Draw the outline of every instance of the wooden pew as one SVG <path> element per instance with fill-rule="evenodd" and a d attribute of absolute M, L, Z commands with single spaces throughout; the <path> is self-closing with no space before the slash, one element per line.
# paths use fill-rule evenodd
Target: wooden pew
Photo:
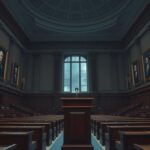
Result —
<path fill-rule="evenodd" d="M 118 116 L 102 115 L 92 115 L 91 118 L 91 130 L 97 138 L 98 139 L 100 139 L 100 134 L 101 124 L 105 122 L 105 123 L 114 122 L 140 122 L 140 121 L 144 122 L 149 121 L 150 123 L 150 120 L 146 118 L 142 118 L 130 117 Z"/>
<path fill-rule="evenodd" d="M 46 148 L 46 142 L 45 144 L 46 140 L 46 134 L 44 132 L 44 126 L 0 126 L 0 132 L 3 131 L 12 131 L 16 132 L 21 131 L 34 131 L 33 134 L 32 139 L 33 137 L 34 142 L 35 140 L 37 144 L 37 146 L 36 150 L 45 150 Z"/>
<path fill-rule="evenodd" d="M 129 131 L 131 132 L 127 131 L 120 131 L 120 142 L 115 143 L 119 145 L 116 145 L 116 149 L 119 150 L 130 150 L 134 149 L 134 144 L 138 144 L 136 143 L 143 145 L 150 145 L 150 131 L 133 131 L 135 132 L 131 131 L 133 132 Z"/>
<path fill-rule="evenodd" d="M 137 150 L 150 150 L 150 145 L 144 145 L 134 144 L 134 148 Z"/>
<path fill-rule="evenodd" d="M 17 149 L 17 145 L 15 144 L 10 145 L 8 146 L 9 145 L 5 146 L 7 145 L 3 146 L 5 145 L 1 146 L 0 145 L 0 150 L 16 150 Z"/>
<path fill-rule="evenodd" d="M 32 141 L 32 139 L 33 131 L 29 131 L 31 132 L 0 132 L 0 145 L 6 145 L 15 144 L 13 143 L 17 144 L 17 150 L 35 150 L 36 146 L 36 142 L 34 141 Z"/>
<path fill-rule="evenodd" d="M 44 131 L 46 134 L 46 144 L 48 147 L 51 143 L 53 138 L 54 139 L 55 138 L 51 136 L 54 135 L 54 133 L 52 135 L 52 131 L 55 132 L 54 131 L 54 129 L 52 130 L 52 125 L 51 123 L 34 123 L 28 122 L 30 123 L 26 122 L 0 122 L 0 126 L 6 125 L 7 126 L 44 126 L 45 128 L 44 127 Z"/>
<path fill-rule="evenodd" d="M 17 118 L 13 118 L 9 119 L 9 122 L 11 121 L 12 122 L 25 122 L 38 123 L 36 122 L 41 123 L 51 123 L 52 125 L 52 136 L 54 137 L 53 140 L 57 137 L 60 132 L 60 125 L 62 129 L 63 123 L 63 116 L 53 115 L 45 115 L 43 116 L 37 116 L 31 117 Z M 6 118 L 2 119 L 1 118 L 0 122 L 4 122 L 8 121 L 8 119 Z"/>
<path fill-rule="evenodd" d="M 53 139 L 54 140 L 56 138 L 63 128 L 63 123 L 64 117 L 61 115 L 57 116 L 59 115 L 44 115 L 42 116 L 37 116 L 18 118 L 4 118 L 0 120 L 0 124 L 5 124 L 7 122 L 11 122 L 15 123 L 14 122 L 18 124 L 19 123 L 26 124 L 24 125 L 29 124 L 38 124 L 43 123 L 48 124 L 50 125 L 46 125 L 45 132 L 47 133 L 46 136 L 46 143 L 48 147 L 51 143 Z"/>
<path fill-rule="evenodd" d="M 108 133 L 106 133 L 105 140 L 106 146 L 106 150 L 115 150 L 115 141 L 119 140 L 120 136 L 119 132 L 122 131 L 150 131 L 150 125 L 148 126 L 108 126 Z"/>
<path fill-rule="evenodd" d="M 101 123 L 100 134 L 100 141 L 102 145 L 105 145 L 105 134 L 107 131 L 107 126 L 110 126 L 123 125 L 137 126 L 146 125 L 150 125 L 150 122 L 145 122 L 147 121 L 142 122 L 144 121 L 138 122 L 134 122 L 130 121 L 132 122 L 107 122 Z"/>

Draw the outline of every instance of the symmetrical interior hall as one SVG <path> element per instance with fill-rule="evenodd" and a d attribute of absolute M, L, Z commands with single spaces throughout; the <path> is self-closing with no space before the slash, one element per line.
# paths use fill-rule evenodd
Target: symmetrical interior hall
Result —
<path fill-rule="evenodd" d="M 106 119 L 105 115 L 125 117 L 135 117 L 148 119 L 150 116 L 150 0 L 58 0 L 0 0 L 0 119 L 9 118 L 21 118 L 25 117 L 51 115 L 56 115 L 61 124 L 60 129 L 63 125 L 63 118 L 64 112 L 61 99 L 63 97 L 94 97 L 92 104 L 94 106 L 91 110 L 92 126 L 92 131 L 94 134 L 94 121 L 98 119 L 96 116 L 101 115 Z"/>

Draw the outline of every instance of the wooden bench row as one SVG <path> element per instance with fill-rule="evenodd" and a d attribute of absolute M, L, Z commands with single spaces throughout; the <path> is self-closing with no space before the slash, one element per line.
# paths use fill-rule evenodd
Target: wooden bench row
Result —
<path fill-rule="evenodd" d="M 11 119 L 5 118 L 2 120 L 0 120 L 0 146 L 14 144 L 18 145 L 17 146 L 16 150 L 35 150 L 33 149 L 40 150 L 45 150 L 46 148 L 46 144 L 48 147 L 55 138 L 56 138 L 63 128 L 63 117 L 57 116 L 56 117 L 52 116 L 40 116 L 38 117 L 33 117 L 17 118 L 13 118 Z M 26 140 L 26 142 L 28 142 L 27 146 L 24 145 Z M 18 137 L 20 136 L 21 138 Z"/>
<path fill-rule="evenodd" d="M 134 132 L 132 131 L 128 132 L 130 131 L 120 131 L 120 141 L 117 141 L 116 144 L 116 148 L 114 149 L 119 150 L 141 150 L 139 149 L 145 150 L 147 150 L 143 148 L 147 148 L 149 150 L 150 148 L 150 131 L 142 131 L 144 132 L 138 131 Z M 138 145 L 138 146 L 137 148 L 137 144 L 142 144 L 140 145 L 142 146 Z"/>
<path fill-rule="evenodd" d="M 10 132 L 2 131 L 4 132 L 0 132 L 0 145 L 6 145 L 15 143 L 17 145 L 16 149 L 19 150 L 34 150 L 38 147 L 36 147 L 36 143 L 37 142 L 33 141 L 32 140 L 33 131 L 27 132 Z"/>
<path fill-rule="evenodd" d="M 134 150 L 132 149 L 142 150 L 145 148 L 149 148 L 150 150 L 149 144 L 150 146 L 150 140 L 149 136 L 150 130 L 150 120 L 146 119 L 148 120 L 137 118 L 132 118 L 134 119 L 127 118 L 121 119 L 123 118 L 115 118 L 113 121 L 113 117 L 112 115 L 112 119 L 105 118 L 103 122 L 102 116 L 97 116 L 91 119 L 94 119 L 91 121 L 92 131 L 93 133 L 101 143 L 103 145 L 106 147 L 106 150 Z M 142 145 L 137 145 L 137 144 L 141 144 Z"/>
<path fill-rule="evenodd" d="M 126 117 L 116 116 L 102 115 L 93 115 L 91 118 L 91 129 L 94 134 L 95 136 L 95 134 L 99 134 L 100 133 L 96 131 L 99 131 L 97 130 L 101 128 L 101 123 L 106 122 L 126 122 L 124 121 L 128 122 L 133 121 L 131 122 L 145 121 L 146 119 L 146 121 L 149 119 L 137 118 Z"/>
<path fill-rule="evenodd" d="M 147 132 L 145 131 L 150 131 L 150 125 L 148 126 L 127 126 L 121 125 L 123 126 L 108 126 L 108 131 L 105 136 L 105 142 L 106 150 L 115 150 L 116 148 L 116 143 L 114 142 L 119 141 L 124 142 L 124 140 L 122 140 L 122 134 L 126 132 L 126 131 L 130 132 L 128 131 L 132 132 L 135 131 L 133 132 L 137 131 L 135 132 L 140 131 L 142 131 Z"/>
<path fill-rule="evenodd" d="M 37 148 L 35 149 L 40 150 L 44 150 L 44 149 L 46 146 L 46 133 L 44 131 L 44 126 L 9 126 L 11 125 L 7 126 L 1 126 L 0 124 L 0 133 L 4 132 L 2 131 L 11 132 L 16 132 L 14 133 L 19 132 L 28 132 L 33 131 L 32 138 L 33 141 L 36 141 L 36 146 Z"/>
<path fill-rule="evenodd" d="M 146 125 L 150 124 L 150 120 L 138 118 L 121 117 L 119 116 L 120 117 L 113 116 L 107 116 L 103 115 L 102 117 L 95 116 L 97 117 L 93 119 L 92 117 L 91 124 L 92 129 L 91 129 L 93 133 L 97 138 L 98 139 L 102 139 L 101 142 L 103 146 L 105 144 L 104 141 L 105 143 L 104 139 L 107 126 L 108 125 L 124 125 L 128 124 L 133 125 L 139 124 L 140 125 L 144 124 Z"/>

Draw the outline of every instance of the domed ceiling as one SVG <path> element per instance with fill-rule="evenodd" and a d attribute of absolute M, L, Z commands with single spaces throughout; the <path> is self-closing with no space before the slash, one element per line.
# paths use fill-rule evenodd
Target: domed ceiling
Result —
<path fill-rule="evenodd" d="M 6 7 L 24 31 L 31 41 L 94 41 L 118 41 L 122 39 L 125 35 L 133 23 L 137 18 L 149 2 L 149 0 L 88 0 L 3 0 L 3 2 Z"/>
<path fill-rule="evenodd" d="M 21 2 L 26 8 L 29 12 L 35 16 L 35 20 L 36 24 L 44 28 L 44 27 L 48 29 L 52 28 L 56 31 L 61 32 L 76 33 L 77 32 L 84 33 L 91 32 L 99 30 L 102 30 L 111 26 L 116 23 L 117 16 L 122 10 L 129 2 L 129 0 L 120 0 L 118 4 L 118 0 L 113 0 L 113 2 L 110 0 L 88 0 L 90 1 L 84 0 L 25 0 L 27 1 L 21 0 Z"/>

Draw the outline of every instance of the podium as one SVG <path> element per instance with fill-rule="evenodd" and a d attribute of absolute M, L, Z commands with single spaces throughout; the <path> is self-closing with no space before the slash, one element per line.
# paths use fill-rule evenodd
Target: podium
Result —
<path fill-rule="evenodd" d="M 94 149 L 92 145 L 91 144 L 91 136 L 90 117 L 90 113 L 92 106 L 92 102 L 94 98 L 90 97 L 84 98 L 86 97 L 65 97 L 61 98 L 63 104 L 64 112 L 64 143 L 62 147 L 62 150 L 92 150 Z"/>

